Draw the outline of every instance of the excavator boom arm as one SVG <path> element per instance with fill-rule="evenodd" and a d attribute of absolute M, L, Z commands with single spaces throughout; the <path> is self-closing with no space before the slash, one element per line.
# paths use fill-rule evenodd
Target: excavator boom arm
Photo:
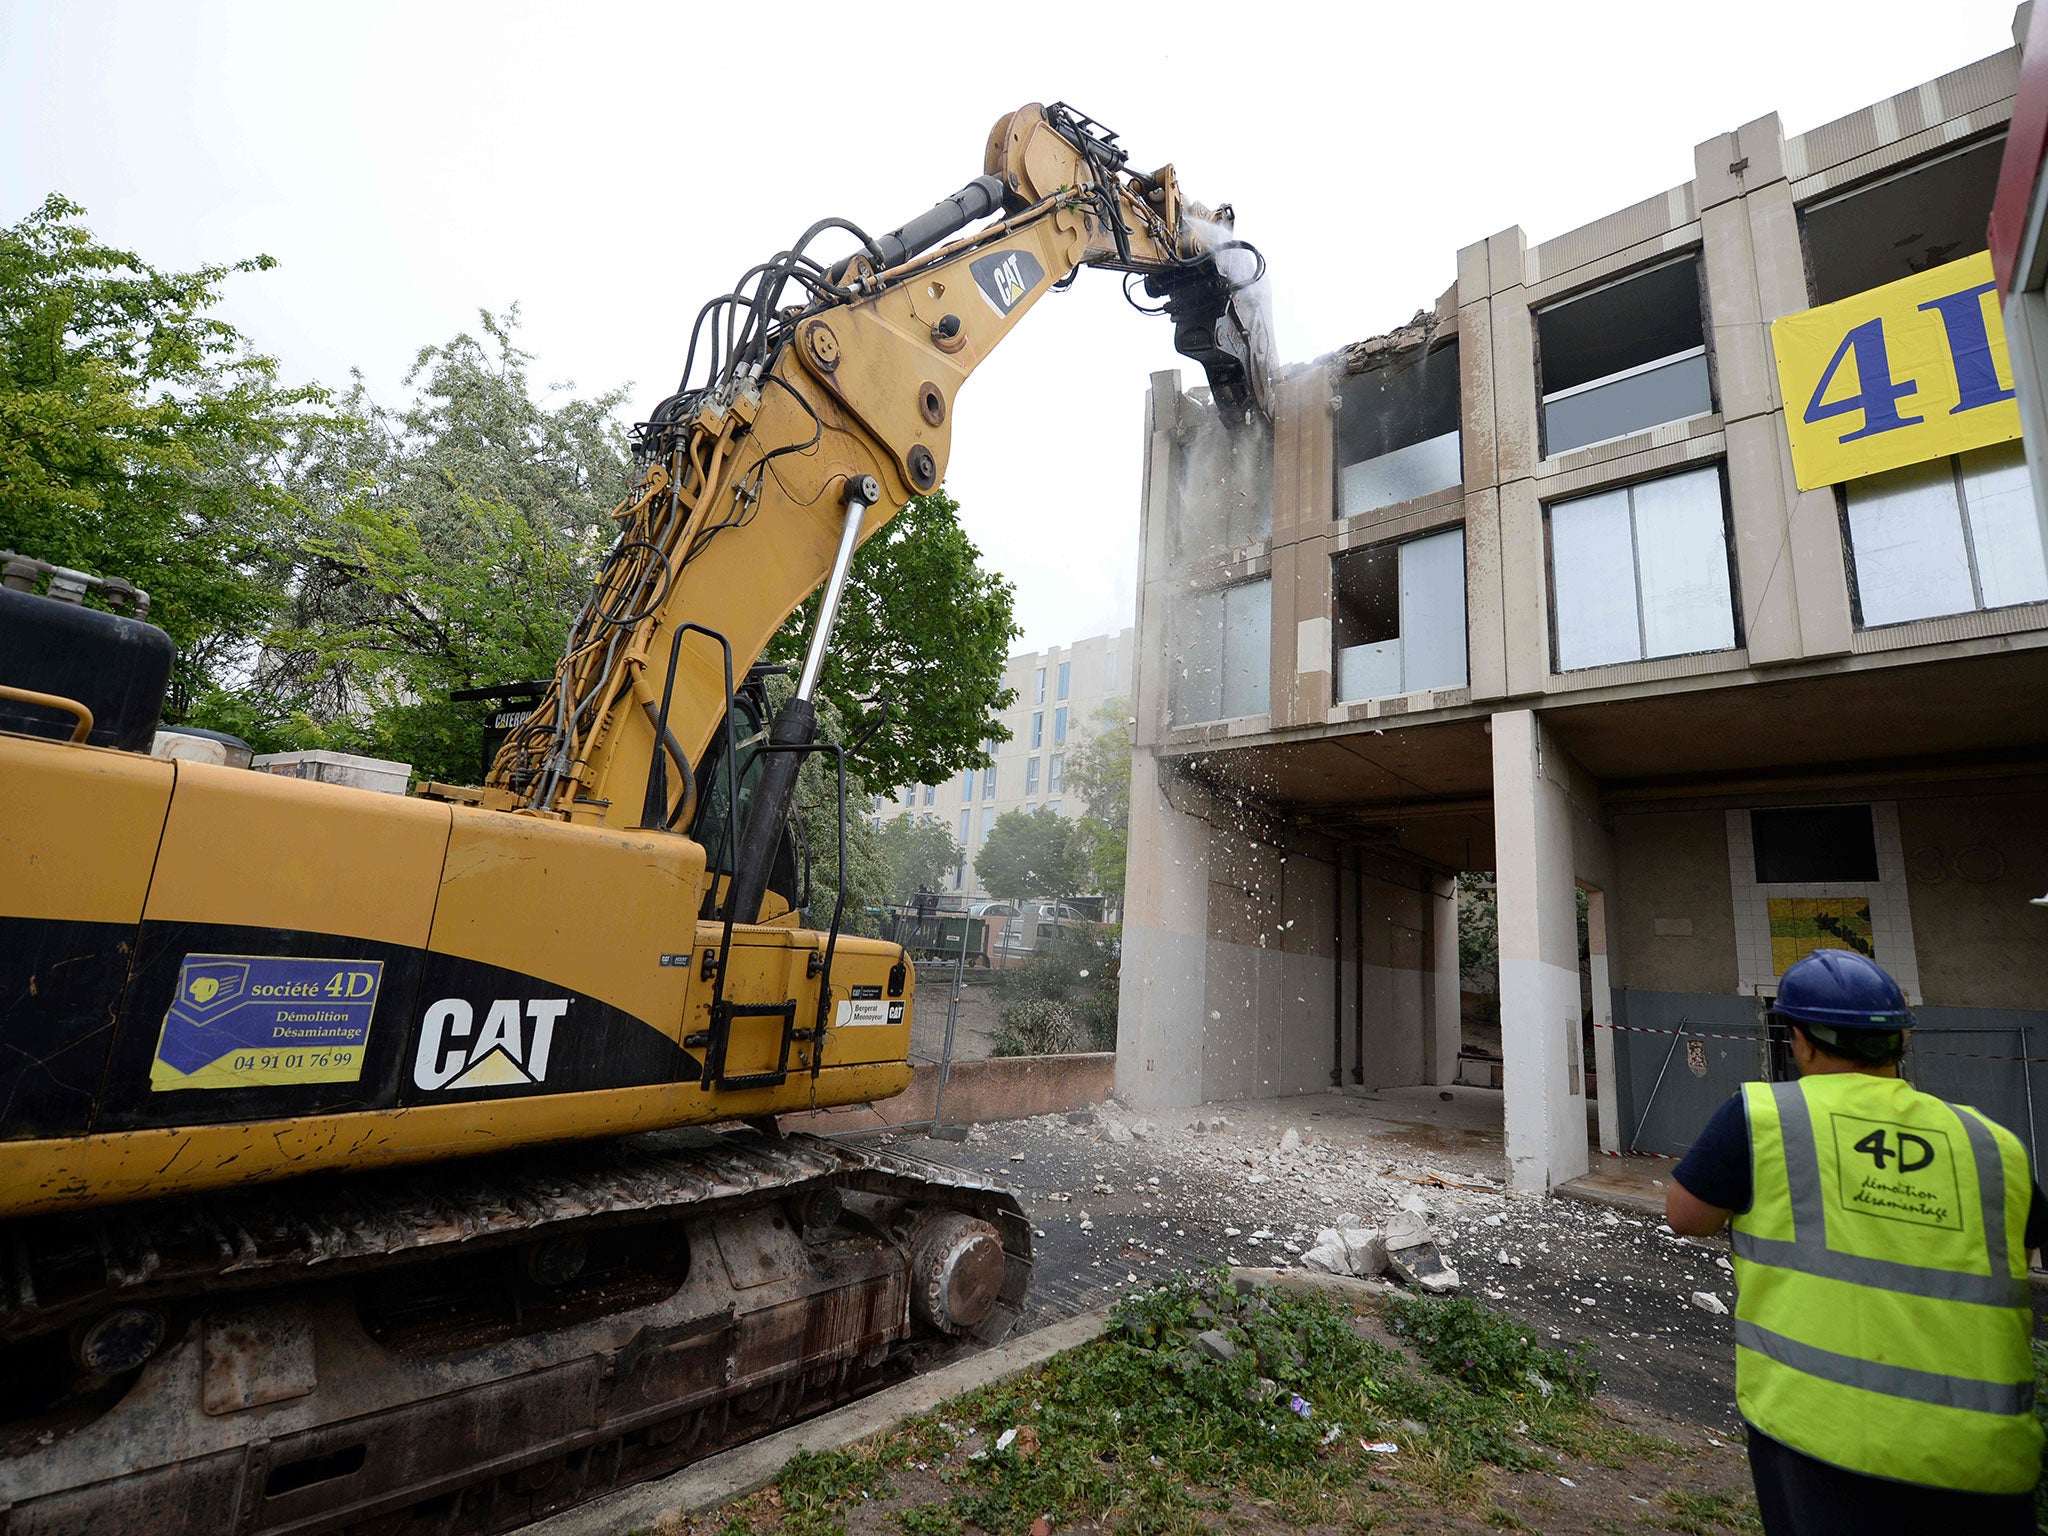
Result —
<path fill-rule="evenodd" d="M 875 536 L 911 496 L 934 490 L 946 474 L 955 401 L 969 375 L 1044 295 L 1090 264 L 1139 275 L 1176 321 L 1178 345 L 1208 365 L 1221 409 L 1242 416 L 1264 411 L 1264 337 L 1226 259 L 1241 248 L 1219 216 L 1184 201 L 1173 168 L 1132 174 L 1114 137 L 1070 108 L 1031 104 L 1000 119 L 989 137 L 983 177 L 879 240 L 830 219 L 750 275 L 757 282 L 707 306 L 712 351 L 723 350 L 702 386 L 685 385 L 640 428 L 634 491 L 615 514 L 620 531 L 544 700 L 506 743 L 492 770 L 488 802 L 504 809 L 622 827 L 686 825 L 696 798 L 692 772 L 726 713 L 726 659 L 708 630 L 729 644 L 734 670 L 743 674 L 791 612 L 839 567 L 842 548 Z M 828 270 L 804 254 L 809 241 L 834 226 L 855 232 L 863 249 Z M 944 245 L 936 244 L 998 209 L 1004 216 Z M 792 287 L 808 302 L 781 306 Z"/>

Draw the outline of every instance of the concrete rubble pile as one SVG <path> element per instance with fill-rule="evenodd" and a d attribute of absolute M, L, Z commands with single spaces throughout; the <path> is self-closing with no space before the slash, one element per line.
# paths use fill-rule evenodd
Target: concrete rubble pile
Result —
<path fill-rule="evenodd" d="M 1335 1227 L 1319 1231 L 1314 1246 L 1301 1256 L 1301 1266 L 1331 1274 L 1370 1278 L 1391 1274 L 1396 1280 L 1435 1295 L 1451 1294 L 1460 1284 L 1456 1269 L 1441 1256 L 1432 1230 L 1420 1217 L 1403 1212 L 1391 1219 L 1385 1229 L 1361 1227 L 1347 1212 Z"/>

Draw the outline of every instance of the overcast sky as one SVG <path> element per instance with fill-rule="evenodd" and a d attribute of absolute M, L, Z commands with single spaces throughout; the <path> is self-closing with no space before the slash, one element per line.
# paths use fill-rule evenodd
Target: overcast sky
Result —
<path fill-rule="evenodd" d="M 630 383 L 633 417 L 672 388 L 698 304 L 827 212 L 890 229 L 976 175 L 989 125 L 1020 102 L 1064 99 L 1117 130 L 1141 167 L 1173 160 L 1191 197 L 1236 205 L 1240 232 L 1268 254 L 1282 355 L 1301 360 L 1398 324 L 1450 285 L 1457 247 L 1516 223 L 1536 242 L 1691 178 L 1694 143 L 1775 109 L 1793 134 L 2008 46 L 2011 7 L 1996 0 L 1845 7 L 1808 0 L 1724 0 L 1710 9 L 1631 3 L 1142 6 L 690 4 L 221 3 L 0 0 L 0 224 L 15 221 L 54 189 L 85 205 L 98 235 L 170 266 L 270 253 L 280 267 L 232 282 L 226 313 L 294 376 L 342 385 L 352 366 L 393 403 L 415 351 L 517 301 L 537 379 L 594 391 Z M 1143 391 L 1150 371 L 1178 366 L 1167 323 L 1130 312 L 1114 275 L 1085 273 L 1071 293 L 1047 299 L 970 383 L 959 410 L 949 484 L 986 559 L 1016 582 L 1025 648 L 1067 642 L 1133 620 Z"/>

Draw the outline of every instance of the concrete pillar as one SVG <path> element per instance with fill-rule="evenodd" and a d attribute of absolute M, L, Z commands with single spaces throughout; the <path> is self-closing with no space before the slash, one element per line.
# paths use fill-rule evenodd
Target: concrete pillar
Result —
<path fill-rule="evenodd" d="M 1455 878 L 1432 875 L 1429 879 L 1432 950 L 1431 1025 L 1428 1082 L 1446 1087 L 1455 1081 L 1462 1036 L 1458 914 Z"/>
<path fill-rule="evenodd" d="M 1278 385 L 1273 468 L 1274 529 L 1270 547 L 1273 589 L 1269 718 L 1274 727 L 1325 721 L 1332 699 L 1330 612 L 1331 571 L 1323 538 L 1331 527 L 1333 488 L 1333 416 L 1327 404 L 1335 386 L 1323 368 L 1309 368 Z"/>
<path fill-rule="evenodd" d="M 1458 330 L 1460 363 L 1462 480 L 1465 490 L 1469 681 L 1474 700 L 1501 698 L 1507 693 L 1506 639 L 1503 624 L 1503 574 L 1501 553 L 1492 332 L 1492 285 L 1488 241 L 1463 247 L 1458 256 Z"/>
<path fill-rule="evenodd" d="M 1205 821 L 1168 803 L 1161 766 L 1155 752 L 1140 748 L 1133 757 L 1115 1091 L 1124 1102 L 1145 1109 L 1201 1103 L 1208 948 L 1209 827 Z"/>
<path fill-rule="evenodd" d="M 1499 486 L 1497 503 L 1467 509 L 1498 514 L 1498 534 L 1482 527 L 1477 544 L 1499 573 L 1505 693 L 1511 697 L 1541 693 L 1546 686 L 1549 668 L 1546 554 L 1541 507 L 1533 474 L 1541 458 L 1533 324 L 1525 283 L 1526 239 L 1518 226 L 1492 236 L 1487 245 L 1490 282 L 1489 328 L 1494 398 L 1494 457 Z"/>
<path fill-rule="evenodd" d="M 1546 763 L 1546 753 L 1562 758 L 1562 749 L 1545 743 L 1541 719 L 1530 710 L 1495 713 L 1491 721 L 1499 927 L 1498 942 L 1506 1139 L 1510 1183 L 1518 1190 L 1540 1193 L 1588 1171 L 1574 877 L 1573 810 L 1566 786 L 1573 772 L 1569 759 Z"/>
<path fill-rule="evenodd" d="M 1745 644 L 1752 663 L 1767 664 L 1849 651 L 1853 634 L 1836 505 L 1832 489 L 1801 493 L 1794 481 L 1769 333 L 1773 320 L 1809 307 L 1804 253 L 1785 165 L 1783 132 L 1777 115 L 1771 114 L 1696 146 L 1694 185 L 1701 212 L 1702 248 L 1720 412 L 1724 421 Z"/>
<path fill-rule="evenodd" d="M 1146 414 L 1147 434 L 1140 514 L 1140 571 L 1133 655 L 1128 659 L 1136 743 L 1140 749 L 1157 743 L 1166 733 L 1169 693 L 1167 667 L 1146 659 L 1168 656 L 1171 646 L 1172 563 L 1173 461 L 1181 398 L 1179 372 L 1170 370 L 1152 374 Z"/>

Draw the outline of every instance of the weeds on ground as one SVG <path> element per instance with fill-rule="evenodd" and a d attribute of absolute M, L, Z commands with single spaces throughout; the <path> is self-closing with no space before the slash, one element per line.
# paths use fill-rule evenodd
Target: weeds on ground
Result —
<path fill-rule="evenodd" d="M 2048 1431 L 2048 1345 L 2036 1339 L 2031 1345 L 2035 1387 L 2033 1410 L 2038 1422 Z M 2043 1455 L 2043 1475 L 2036 1485 L 2035 1494 L 2036 1521 L 2038 1530 L 2048 1531 L 2048 1442 L 2044 1442 Z"/>
<path fill-rule="evenodd" d="M 1478 1495 L 1481 1465 L 1524 1471 L 1550 1462 L 1541 1447 L 1581 1449 L 1594 1441 L 1591 1371 L 1469 1303 L 1426 1303 L 1405 1324 L 1436 1376 L 1360 1333 L 1348 1308 L 1332 1298 L 1237 1287 L 1221 1272 L 1203 1279 L 1181 1278 L 1118 1305 L 1106 1336 L 1051 1361 L 1041 1371 L 958 1398 L 860 1457 L 805 1457 L 783 1476 L 784 1527 L 799 1536 L 833 1536 L 835 1513 L 863 1492 L 882 1497 L 884 1469 L 909 1465 L 933 1469 L 954 1489 L 949 1502 L 896 1513 L 905 1536 L 956 1536 L 966 1524 L 995 1536 L 1022 1536 L 1041 1515 L 1057 1526 L 1089 1519 L 1122 1536 L 1190 1536 L 1211 1531 L 1239 1499 L 1274 1511 L 1292 1524 L 1371 1529 L 1387 1479 L 1416 1494 L 1463 1504 Z M 1521 1373 L 1541 1368 L 1551 1392 L 1509 1374 L 1510 1363 Z M 1482 1381 L 1464 1363 L 1476 1347 L 1490 1364 Z M 1401 1447 L 1392 1457 L 1364 1447 L 1389 1440 Z M 1006 1429 L 1020 1433 L 997 1450 Z"/>
<path fill-rule="evenodd" d="M 1688 1536 L 1719 1536 L 1725 1530 L 1749 1533 L 1763 1530 L 1753 1501 L 1724 1493 L 1674 1490 L 1663 1492 L 1662 1501 L 1672 1513 L 1657 1517 L 1656 1523 L 1659 1527 L 1684 1533 Z"/>
<path fill-rule="evenodd" d="M 1546 1398 L 1559 1391 L 1568 1398 L 1582 1402 L 1597 1393 L 1600 1377 L 1584 1350 L 1564 1351 L 1541 1345 L 1532 1330 L 1489 1313 L 1467 1299 L 1431 1300 L 1397 1296 L 1389 1300 L 1387 1315 L 1394 1330 L 1410 1340 L 1433 1369 L 1452 1377 L 1474 1392 L 1490 1394 L 1521 1394 L 1532 1388 Z"/>

